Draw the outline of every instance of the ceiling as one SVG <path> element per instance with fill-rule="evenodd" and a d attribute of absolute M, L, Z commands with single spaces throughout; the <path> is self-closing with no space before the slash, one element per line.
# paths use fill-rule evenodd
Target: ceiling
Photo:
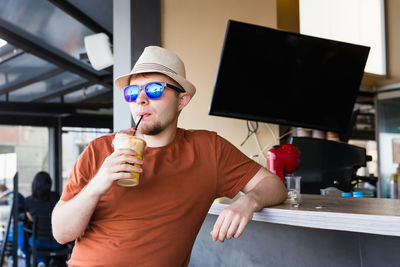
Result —
<path fill-rule="evenodd" d="M 50 126 L 56 125 L 78 127 L 113 128 L 112 108 L 113 104 L 113 71 L 112 67 L 99 71 L 94 70 L 85 56 L 84 37 L 96 33 L 103 32 L 107 34 L 112 42 L 113 36 L 113 0 L 0 0 L 0 38 L 7 41 L 6 45 L 0 47 L 0 124 Z M 360 90 L 356 105 L 362 106 L 360 115 L 365 115 L 369 125 L 368 136 L 358 138 L 367 139 L 374 139 L 373 112 L 373 104 L 374 92 Z M 358 116 L 355 124 L 360 124 L 359 120 L 364 117 Z M 363 111 L 364 107 L 368 108 L 367 112 Z"/>
<path fill-rule="evenodd" d="M 103 128 L 112 128 L 113 82 L 112 67 L 97 72 L 90 64 L 87 58 L 83 40 L 85 36 L 101 32 L 106 33 L 112 41 L 113 19 L 113 0 L 11 0 L 0 0 L 0 38 L 6 41 L 6 45 L 0 47 L 0 124 L 39 125 L 52 125 L 56 119 L 64 126 L 90 127 Z"/>

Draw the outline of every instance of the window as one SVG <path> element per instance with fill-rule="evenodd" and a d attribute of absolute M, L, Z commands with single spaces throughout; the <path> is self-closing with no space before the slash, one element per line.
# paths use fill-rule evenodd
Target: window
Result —
<path fill-rule="evenodd" d="M 18 171 L 19 186 L 19 190 L 25 197 L 31 195 L 31 184 L 34 176 L 37 172 L 42 171 L 49 172 L 49 133 L 48 128 L 44 127 L 18 126 L 0 126 L 0 182 L 5 184 L 9 188 L 13 188 L 13 178 L 16 171 Z"/>
<path fill-rule="evenodd" d="M 110 129 L 83 128 L 73 127 L 63 127 L 62 144 L 62 168 L 63 186 L 65 186 L 65 183 L 71 172 L 76 161 L 79 156 L 87 146 L 89 142 L 100 136 L 110 133 Z"/>
<path fill-rule="evenodd" d="M 304 34 L 351 43 L 363 45 L 371 47 L 368 60 L 366 65 L 365 72 L 381 75 L 386 75 L 385 29 L 384 18 L 384 0 L 299 0 L 300 24 L 300 32 Z"/>

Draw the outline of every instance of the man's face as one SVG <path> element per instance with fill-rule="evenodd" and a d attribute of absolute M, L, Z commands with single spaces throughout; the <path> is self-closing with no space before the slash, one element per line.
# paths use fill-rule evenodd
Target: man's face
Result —
<path fill-rule="evenodd" d="M 167 87 L 165 87 L 162 96 L 158 99 L 149 99 L 143 90 L 141 90 L 135 102 L 129 103 L 130 109 L 135 122 L 137 123 L 142 115 L 143 118 L 139 125 L 138 132 L 147 135 L 156 135 L 160 133 L 164 130 L 170 127 L 177 127 L 177 119 L 180 111 L 183 107 L 181 102 L 183 95 L 188 95 L 188 93 L 182 93 L 178 95 L 174 90 Z M 154 73 L 149 74 L 140 74 L 136 75 L 131 78 L 130 85 L 144 85 L 153 82 L 166 82 L 176 86 L 180 86 L 174 81 L 165 75 Z"/>

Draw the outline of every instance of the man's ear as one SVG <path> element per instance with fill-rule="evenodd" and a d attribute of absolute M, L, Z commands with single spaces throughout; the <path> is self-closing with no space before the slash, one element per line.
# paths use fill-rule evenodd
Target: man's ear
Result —
<path fill-rule="evenodd" d="M 189 102 L 191 98 L 190 94 L 187 92 L 183 92 L 185 93 L 180 93 L 179 96 L 179 103 L 178 110 L 181 111 Z"/>

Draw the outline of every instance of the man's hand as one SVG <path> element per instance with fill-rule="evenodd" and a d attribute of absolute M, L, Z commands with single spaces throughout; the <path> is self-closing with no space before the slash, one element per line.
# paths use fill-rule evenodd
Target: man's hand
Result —
<path fill-rule="evenodd" d="M 247 196 L 242 196 L 229 206 L 222 211 L 214 225 L 213 229 L 210 233 L 214 241 L 218 240 L 223 243 L 225 239 L 230 240 L 232 237 L 237 238 L 242 234 L 246 226 L 253 216 L 254 210 L 255 205 L 253 200 Z"/>
<path fill-rule="evenodd" d="M 270 172 L 264 168 L 261 168 L 243 188 L 242 190 L 245 194 L 238 199 L 228 207 L 223 210 L 219 216 L 215 224 L 213 229 L 210 233 L 214 241 L 218 240 L 222 242 L 226 239 L 230 239 L 233 237 L 238 238 L 243 232 L 248 223 L 252 218 L 254 212 L 259 210 L 265 207 L 275 205 L 283 202 L 287 196 L 287 191 L 283 183 L 278 176 Z"/>
<path fill-rule="evenodd" d="M 134 175 L 130 172 L 135 172 L 139 173 L 143 170 L 139 167 L 134 166 L 130 164 L 125 164 L 128 162 L 134 164 L 143 164 L 143 160 L 139 159 L 135 157 L 136 153 L 134 150 L 126 148 L 128 149 L 119 149 L 115 151 L 109 156 L 105 159 L 101 167 L 98 172 L 93 178 L 88 185 L 94 193 L 100 195 L 108 191 L 114 181 L 124 178 L 134 178 Z"/>
<path fill-rule="evenodd" d="M 59 243 L 63 244 L 76 239 L 82 235 L 87 227 L 101 195 L 108 191 L 114 181 L 123 178 L 133 178 L 134 175 L 128 172 L 142 172 L 142 169 L 125 163 L 127 162 L 131 163 L 142 164 L 142 160 L 135 157 L 136 153 L 134 150 L 128 149 L 120 149 L 115 151 L 109 156 L 104 161 L 98 172 L 82 190 L 75 196 L 71 199 L 67 201 L 60 200 L 52 211 L 52 224 L 53 234 L 55 238 Z M 65 221 L 68 221 L 68 227 L 66 227 Z"/>

